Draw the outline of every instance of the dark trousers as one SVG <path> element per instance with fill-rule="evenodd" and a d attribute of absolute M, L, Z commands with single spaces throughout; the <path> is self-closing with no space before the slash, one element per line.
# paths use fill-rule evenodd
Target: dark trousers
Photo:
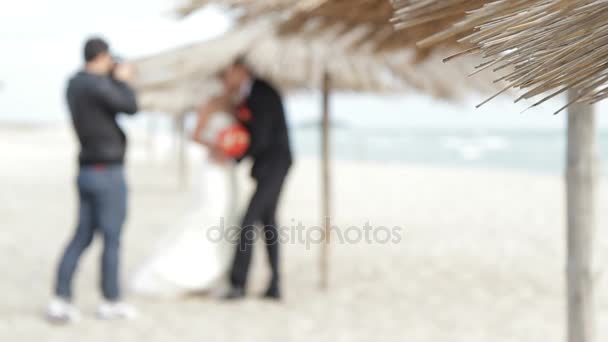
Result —
<path fill-rule="evenodd" d="M 263 175 L 257 179 L 256 189 L 251 199 L 246 213 L 243 219 L 231 272 L 230 280 L 232 287 L 245 288 L 256 234 L 255 224 L 261 223 L 263 226 L 263 233 L 267 248 L 268 258 L 272 273 L 269 289 L 277 289 L 279 285 L 279 233 L 276 218 L 276 212 L 280 195 L 289 167 L 277 168 Z"/>
<path fill-rule="evenodd" d="M 127 189 L 122 165 L 104 167 L 84 166 L 80 168 L 77 181 L 79 196 L 79 215 L 77 228 L 63 255 L 59 266 L 56 283 L 55 294 L 59 297 L 70 300 L 72 296 L 72 280 L 82 254 L 90 245 L 96 231 L 103 237 L 103 252 L 101 260 L 101 288 L 105 299 L 112 301 L 120 300 L 119 275 L 119 250 L 122 227 L 126 217 L 127 203 Z"/>

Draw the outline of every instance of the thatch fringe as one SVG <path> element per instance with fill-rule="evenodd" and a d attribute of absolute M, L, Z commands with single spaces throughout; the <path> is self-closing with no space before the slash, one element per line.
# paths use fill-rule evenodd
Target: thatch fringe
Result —
<path fill-rule="evenodd" d="M 572 101 L 594 103 L 608 97 L 608 0 L 486 0 L 484 5 L 469 12 L 467 16 L 454 22 L 451 27 L 420 42 L 424 46 L 438 44 L 443 38 L 466 32 L 470 33 L 460 40 L 473 44 L 476 48 L 466 52 L 481 52 L 484 62 L 476 69 L 497 71 L 512 68 L 509 73 L 499 79 L 507 83 L 509 88 L 523 89 L 523 93 L 516 101 L 542 95 L 532 106 L 536 106 L 570 89 L 577 89 L 580 95 Z M 451 17 L 454 13 L 449 10 L 436 13 L 438 1 L 422 0 L 395 0 L 397 27 L 404 28 L 438 16 Z M 445 9 L 451 5 L 458 10 L 467 11 L 466 6 L 480 5 L 475 0 L 442 0 Z"/>

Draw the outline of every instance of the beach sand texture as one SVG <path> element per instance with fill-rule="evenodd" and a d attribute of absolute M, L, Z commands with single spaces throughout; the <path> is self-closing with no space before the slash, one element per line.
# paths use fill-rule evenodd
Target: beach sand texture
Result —
<path fill-rule="evenodd" d="M 49 296 L 57 259 L 73 229 L 75 210 L 75 144 L 69 128 L 60 125 L 40 128 L 1 127 L 0 151 L 3 159 L 0 174 L 0 263 L 3 277 L 0 286 L 0 341 L 116 341 L 420 341 L 515 342 L 564 340 L 564 223 L 563 182 L 560 176 L 504 171 L 342 161 L 334 163 L 335 224 L 342 229 L 369 223 L 373 226 L 401 227 L 401 243 L 338 244 L 332 245 L 330 289 L 325 293 L 318 289 L 318 245 L 295 243 L 283 245 L 284 304 L 263 302 L 255 297 L 263 288 L 266 274 L 263 245 L 256 246 L 250 299 L 236 303 L 224 303 L 208 297 L 165 299 L 130 297 L 143 316 L 132 322 L 99 322 L 92 317 L 99 299 L 98 284 L 99 240 L 84 257 L 75 285 L 77 303 L 84 313 L 84 320 L 76 326 L 60 327 L 47 324 L 42 315 Z M 158 240 L 190 205 L 191 193 L 178 190 L 173 162 L 146 158 L 145 139 L 136 135 L 132 140 L 128 174 L 131 192 L 129 219 L 123 244 L 125 280 L 153 249 Z M 284 225 L 300 220 L 306 226 L 319 225 L 319 168 L 317 160 L 299 160 L 292 171 L 280 211 Z M 603 254 L 598 254 L 598 341 L 608 341 L 608 284 L 602 273 L 606 259 Z M 608 236 L 602 227 L 608 212 L 608 201 L 601 200 L 597 250 L 602 253 L 608 246 Z M 606 200 L 606 180 L 602 180 L 601 197 Z M 247 182 L 246 170 L 240 170 L 242 182 Z"/>

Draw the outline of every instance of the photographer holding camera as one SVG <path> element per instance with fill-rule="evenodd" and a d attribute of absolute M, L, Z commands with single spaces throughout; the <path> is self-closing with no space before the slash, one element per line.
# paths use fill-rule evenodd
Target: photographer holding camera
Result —
<path fill-rule="evenodd" d="M 129 85 L 134 75 L 132 65 L 117 62 L 111 55 L 108 43 L 98 37 L 87 41 L 84 48 L 85 68 L 70 79 L 67 90 L 67 100 L 74 128 L 80 144 L 79 167 L 77 182 L 79 197 L 79 216 L 75 234 L 65 250 L 58 268 L 55 290 L 55 297 L 49 305 L 47 315 L 54 322 L 74 322 L 80 317 L 78 311 L 72 303 L 72 280 L 82 253 L 90 246 L 96 232 L 103 237 L 103 253 L 101 263 L 101 289 L 105 300 L 98 309 L 98 317 L 102 319 L 112 319 L 133 318 L 136 313 L 132 307 L 122 302 L 119 281 L 119 252 L 121 233 L 127 212 L 127 188 L 123 167 L 126 148 L 126 137 L 115 120 L 119 113 L 135 114 L 138 110 L 135 93 Z"/>

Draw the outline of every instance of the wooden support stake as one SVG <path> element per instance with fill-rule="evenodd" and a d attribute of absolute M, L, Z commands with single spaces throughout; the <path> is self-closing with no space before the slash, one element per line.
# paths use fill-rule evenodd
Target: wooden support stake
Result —
<path fill-rule="evenodd" d="M 185 124 L 186 115 L 185 113 L 180 115 L 176 118 L 176 128 L 178 136 L 178 181 L 179 187 L 183 190 L 187 188 L 188 182 L 188 143 Z"/>
<path fill-rule="evenodd" d="M 321 146 L 322 150 L 322 168 L 321 172 L 322 178 L 322 213 L 324 233 L 324 240 L 321 247 L 320 270 L 320 285 L 321 289 L 326 290 L 329 285 L 329 259 L 331 236 L 331 179 L 330 150 L 330 133 L 331 129 L 330 118 L 330 109 L 331 81 L 327 72 L 323 75 L 322 94 L 322 124 L 321 126 L 322 132 L 321 136 L 322 142 Z"/>
<path fill-rule="evenodd" d="M 592 106 L 584 104 L 574 104 L 568 110 L 567 168 L 566 173 L 567 220 L 567 266 L 566 270 L 567 284 L 567 300 L 568 342 L 592 342 L 594 338 L 594 323 L 595 315 L 593 265 L 593 242 L 596 220 L 597 207 L 596 191 L 598 183 L 598 154 L 596 131 L 596 118 Z M 576 90 L 570 90 L 568 94 L 569 101 L 577 97 Z"/>

